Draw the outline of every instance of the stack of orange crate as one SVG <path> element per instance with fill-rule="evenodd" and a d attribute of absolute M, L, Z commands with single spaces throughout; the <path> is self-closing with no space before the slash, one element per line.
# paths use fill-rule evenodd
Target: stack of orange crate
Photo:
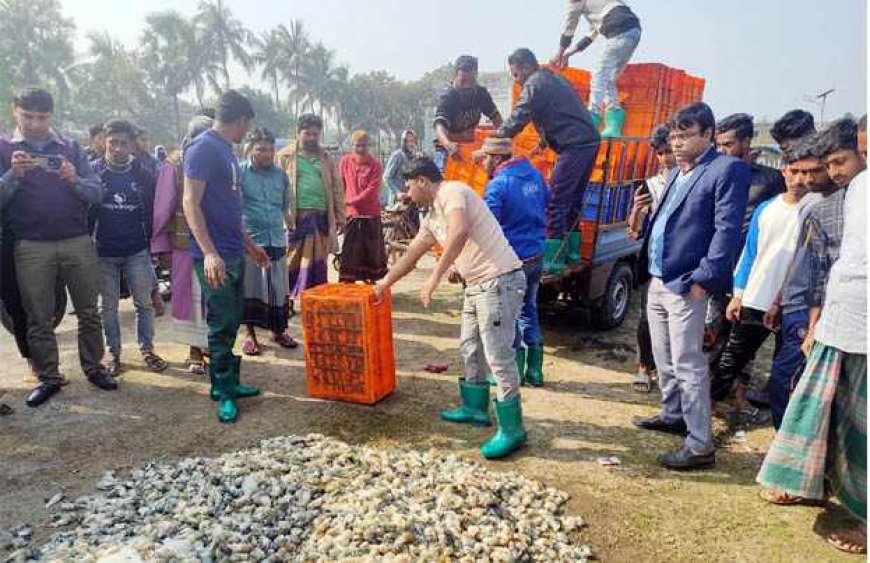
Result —
<path fill-rule="evenodd" d="M 617 84 L 622 104 L 627 113 L 622 136 L 647 139 L 656 125 L 667 122 L 678 109 L 688 104 L 702 99 L 705 83 L 704 79 L 692 76 L 682 70 L 671 68 L 659 63 L 628 64 Z M 616 139 L 603 144 L 590 179 L 590 184 L 602 184 L 606 178 L 621 177 L 628 180 L 640 180 L 655 174 L 657 165 L 646 143 L 629 143 Z M 491 128 L 478 128 L 473 144 L 461 145 L 460 153 L 462 160 L 449 159 L 445 174 L 445 178 L 464 181 L 482 195 L 488 179 L 482 167 L 472 162 L 468 156 L 479 148 Z M 519 154 L 528 157 L 548 182 L 557 157 L 551 149 L 535 155 L 541 138 L 530 123 L 514 140 L 514 149 Z M 591 80 L 590 74 L 584 69 L 570 68 L 553 69 L 569 81 L 577 92 L 584 104 L 588 103 Z M 514 84 L 512 101 L 515 105 L 521 92 L 520 84 Z M 605 172 L 603 165 L 610 150 L 610 170 Z M 642 163 L 631 170 L 627 164 L 633 161 Z"/>
<path fill-rule="evenodd" d="M 308 393 L 310 397 L 366 404 L 375 404 L 395 391 L 396 381 L 390 295 L 386 294 L 380 303 L 376 303 L 372 286 L 351 284 L 327 284 L 302 292 L 302 322 L 304 335 Z"/>

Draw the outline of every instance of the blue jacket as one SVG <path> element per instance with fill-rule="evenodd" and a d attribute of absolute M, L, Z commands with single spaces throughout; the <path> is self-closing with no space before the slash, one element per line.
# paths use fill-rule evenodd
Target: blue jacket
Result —
<path fill-rule="evenodd" d="M 665 228 L 662 279 L 667 288 L 679 294 L 687 294 L 695 283 L 711 294 L 722 295 L 729 288 L 736 258 L 741 246 L 741 233 L 751 176 L 751 169 L 747 164 L 733 157 L 719 154 L 712 148 L 699 158 L 691 180 L 692 185 L 669 219 Z M 649 236 L 642 245 L 638 266 L 639 281 L 642 283 L 649 279 Z M 663 207 L 679 171 L 676 167 L 668 177 L 662 199 L 655 214 L 647 224 L 647 236 Z"/>
<path fill-rule="evenodd" d="M 525 260 L 542 254 L 545 246 L 547 211 L 550 195 L 549 190 L 540 173 L 525 158 L 519 158 L 510 161 L 497 171 L 494 177 L 486 187 L 484 200 L 501 226 L 508 241 L 521 260 Z"/>

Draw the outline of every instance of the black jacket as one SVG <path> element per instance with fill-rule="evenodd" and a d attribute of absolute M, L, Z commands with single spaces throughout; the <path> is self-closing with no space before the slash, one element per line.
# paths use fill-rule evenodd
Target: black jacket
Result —
<path fill-rule="evenodd" d="M 782 173 L 780 171 L 770 167 L 757 164 L 751 164 L 751 170 L 752 174 L 749 188 L 747 204 L 744 220 L 742 227 L 742 239 L 745 240 L 754 211 L 760 204 L 786 191 L 786 187 Z"/>
<path fill-rule="evenodd" d="M 542 68 L 530 76 L 524 85 L 519 99 L 512 113 L 500 130 L 501 136 L 514 138 L 531 120 L 539 133 L 550 147 L 558 153 L 566 149 L 578 148 L 601 141 L 600 136 L 579 96 L 569 82 L 557 74 Z"/>

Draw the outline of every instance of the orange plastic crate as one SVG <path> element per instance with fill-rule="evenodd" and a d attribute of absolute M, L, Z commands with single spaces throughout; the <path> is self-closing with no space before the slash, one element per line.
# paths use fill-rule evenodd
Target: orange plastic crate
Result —
<path fill-rule="evenodd" d="M 308 391 L 310 397 L 373 405 L 394 392 L 396 385 L 395 363 L 393 347 L 391 300 L 388 292 L 381 303 L 376 305 L 374 291 L 370 286 L 354 284 L 327 284 L 303 292 L 301 302 Z"/>

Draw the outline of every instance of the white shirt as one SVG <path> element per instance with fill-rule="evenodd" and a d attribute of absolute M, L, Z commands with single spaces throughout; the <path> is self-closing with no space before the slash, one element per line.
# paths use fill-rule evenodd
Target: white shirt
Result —
<path fill-rule="evenodd" d="M 734 275 L 734 295 L 742 298 L 742 305 L 755 310 L 765 312 L 769 309 L 782 287 L 797 246 L 801 226 L 800 217 L 801 203 L 789 204 L 784 199 L 784 195 L 780 195 L 759 205 L 753 215 L 747 239 Z"/>
<path fill-rule="evenodd" d="M 614 8 L 618 6 L 623 6 L 626 4 L 621 0 L 569 0 L 566 13 L 566 18 L 563 30 L 562 35 L 567 36 L 573 36 L 578 26 L 581 15 L 586 18 L 590 25 L 590 30 L 587 36 L 591 39 L 595 39 L 600 32 L 605 16 Z"/>
<path fill-rule="evenodd" d="M 460 209 L 465 210 L 469 224 L 469 237 L 463 249 L 454 262 L 455 268 L 469 285 L 480 284 L 521 268 L 523 264 L 510 245 L 500 225 L 482 198 L 465 184 L 453 181 L 446 181 L 441 184 L 430 211 L 422 222 L 418 237 L 422 237 L 429 242 L 436 242 L 445 247 L 448 237 L 448 217 L 451 211 Z"/>
<path fill-rule="evenodd" d="M 868 214 L 867 203 L 867 170 L 852 179 L 845 196 L 843 235 L 839 257 L 831 269 L 828 279 L 824 303 L 819 321 L 815 331 L 815 340 L 849 354 L 867 355 L 867 294 L 866 223 Z"/>

